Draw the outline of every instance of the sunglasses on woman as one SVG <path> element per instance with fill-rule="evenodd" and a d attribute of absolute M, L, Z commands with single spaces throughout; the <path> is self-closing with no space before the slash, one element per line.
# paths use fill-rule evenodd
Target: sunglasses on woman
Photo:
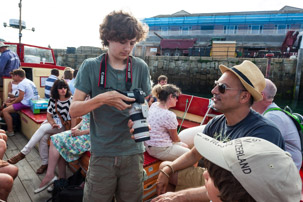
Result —
<path fill-rule="evenodd" d="M 62 87 L 58 87 L 58 89 L 64 89 L 62 88 L 66 89 L 68 88 L 63 86 Z"/>
<path fill-rule="evenodd" d="M 179 97 L 179 96 L 175 94 L 172 94 L 172 96 L 176 98 L 178 101 Z"/>
<path fill-rule="evenodd" d="M 216 87 L 218 87 L 218 89 L 221 94 L 223 94 L 227 91 L 225 90 L 234 90 L 243 91 L 247 91 L 244 89 L 240 89 L 230 88 L 226 86 L 227 85 L 223 83 L 219 83 L 218 81 L 215 81 L 214 85 L 214 89 Z"/>

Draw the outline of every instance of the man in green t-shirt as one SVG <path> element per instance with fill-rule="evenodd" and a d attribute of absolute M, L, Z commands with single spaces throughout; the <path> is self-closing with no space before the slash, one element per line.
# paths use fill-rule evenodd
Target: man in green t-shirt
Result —
<path fill-rule="evenodd" d="M 143 156 L 144 148 L 143 143 L 137 143 L 132 139 L 127 124 L 129 120 L 129 109 L 132 105 L 124 103 L 126 101 L 130 102 L 136 99 L 130 98 L 112 89 L 116 89 L 124 92 L 136 89 L 141 89 L 148 97 L 151 92 L 150 77 L 148 67 L 144 61 L 138 58 L 129 56 L 131 53 L 135 43 L 144 39 L 148 30 L 139 21 L 129 14 L 121 11 L 118 12 L 114 11 L 107 15 L 100 27 L 100 37 L 104 46 L 108 47 L 107 53 L 94 58 L 86 59 L 80 67 L 75 83 L 75 92 L 69 114 L 73 117 L 78 117 L 90 112 L 91 156 L 84 192 L 84 201 L 111 201 L 114 195 L 117 201 L 141 201 L 143 193 Z M 91 99 L 85 101 L 86 95 L 90 95 Z"/>

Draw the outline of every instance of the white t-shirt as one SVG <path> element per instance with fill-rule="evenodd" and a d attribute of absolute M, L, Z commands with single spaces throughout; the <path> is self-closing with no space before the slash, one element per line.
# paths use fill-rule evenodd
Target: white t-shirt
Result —
<path fill-rule="evenodd" d="M 30 106 L 30 100 L 33 99 L 38 99 L 38 92 L 36 87 L 34 83 L 30 80 L 26 78 L 25 77 L 18 85 L 18 90 L 20 90 L 24 92 L 24 96 L 22 101 L 20 102 L 23 104 L 27 106 Z"/>
<path fill-rule="evenodd" d="M 19 93 L 18 86 L 18 84 L 15 84 L 11 83 L 12 87 L 12 93 L 11 91 L 12 95 L 15 95 L 13 96 L 18 97 Z"/>

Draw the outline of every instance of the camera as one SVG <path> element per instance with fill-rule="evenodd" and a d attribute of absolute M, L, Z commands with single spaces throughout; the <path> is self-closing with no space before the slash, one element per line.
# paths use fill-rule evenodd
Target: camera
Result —
<path fill-rule="evenodd" d="M 129 112 L 130 118 L 134 123 L 132 128 L 134 129 L 133 135 L 134 135 L 135 142 L 140 142 L 145 141 L 150 139 L 149 132 L 149 128 L 146 119 L 148 115 L 148 110 L 149 108 L 147 103 L 145 100 L 145 96 L 146 96 L 144 92 L 138 89 L 135 89 L 131 92 L 119 92 L 131 98 L 135 98 L 135 102 L 128 102 L 124 101 L 128 104 L 132 104 L 132 106 Z"/>

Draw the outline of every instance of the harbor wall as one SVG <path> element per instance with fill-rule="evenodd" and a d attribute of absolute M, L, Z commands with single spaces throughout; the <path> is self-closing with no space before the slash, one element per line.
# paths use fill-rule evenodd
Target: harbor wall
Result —
<path fill-rule="evenodd" d="M 185 56 L 147 56 L 144 58 L 150 69 L 151 78 L 155 84 L 157 81 L 157 77 L 162 74 L 166 75 L 169 79 L 169 83 L 172 83 L 180 87 L 183 92 L 198 94 L 209 94 L 214 84 L 214 81 L 220 77 L 221 73 L 218 65 L 223 64 L 229 67 L 239 64 L 246 58 L 223 58 L 201 57 L 197 57 L 193 56 L 189 57 Z M 274 58 L 271 61 L 271 65 L 268 74 L 268 78 L 272 80 L 276 85 L 278 89 L 277 95 L 279 98 L 292 99 L 294 94 L 297 61 L 296 59 Z M 84 59 L 98 56 L 102 53 L 102 49 L 81 49 L 81 53 L 77 48 L 77 52 L 71 54 L 67 54 L 65 49 L 55 49 L 55 56 L 58 64 L 62 66 L 68 66 L 78 70 Z M 264 58 L 247 58 L 256 64 L 260 68 L 265 76 L 268 62 L 268 59 Z M 302 82 L 300 83 L 299 100 L 303 100 L 303 88 Z"/>
<path fill-rule="evenodd" d="M 259 67 L 264 75 L 266 75 L 266 69 L 268 65 L 268 59 L 264 58 L 225 58 L 217 59 L 210 57 L 197 57 L 175 56 L 146 56 L 145 60 L 149 67 L 152 79 L 154 83 L 157 83 L 157 77 L 162 74 L 166 75 L 170 81 L 167 82 L 175 84 L 185 92 L 190 92 L 194 94 L 209 94 L 214 85 L 214 81 L 218 79 L 221 75 L 219 68 L 220 64 L 230 67 L 240 64 L 245 59 L 251 60 L 254 63 Z M 292 99 L 294 94 L 297 60 L 295 59 L 273 58 L 271 61 L 270 69 L 268 72 L 268 78 L 276 84 L 278 91 L 277 96 L 281 98 Z M 299 100 L 303 99 L 302 93 L 299 93 Z M 302 89 L 302 84 L 300 84 L 300 91 L 303 92 Z"/>

